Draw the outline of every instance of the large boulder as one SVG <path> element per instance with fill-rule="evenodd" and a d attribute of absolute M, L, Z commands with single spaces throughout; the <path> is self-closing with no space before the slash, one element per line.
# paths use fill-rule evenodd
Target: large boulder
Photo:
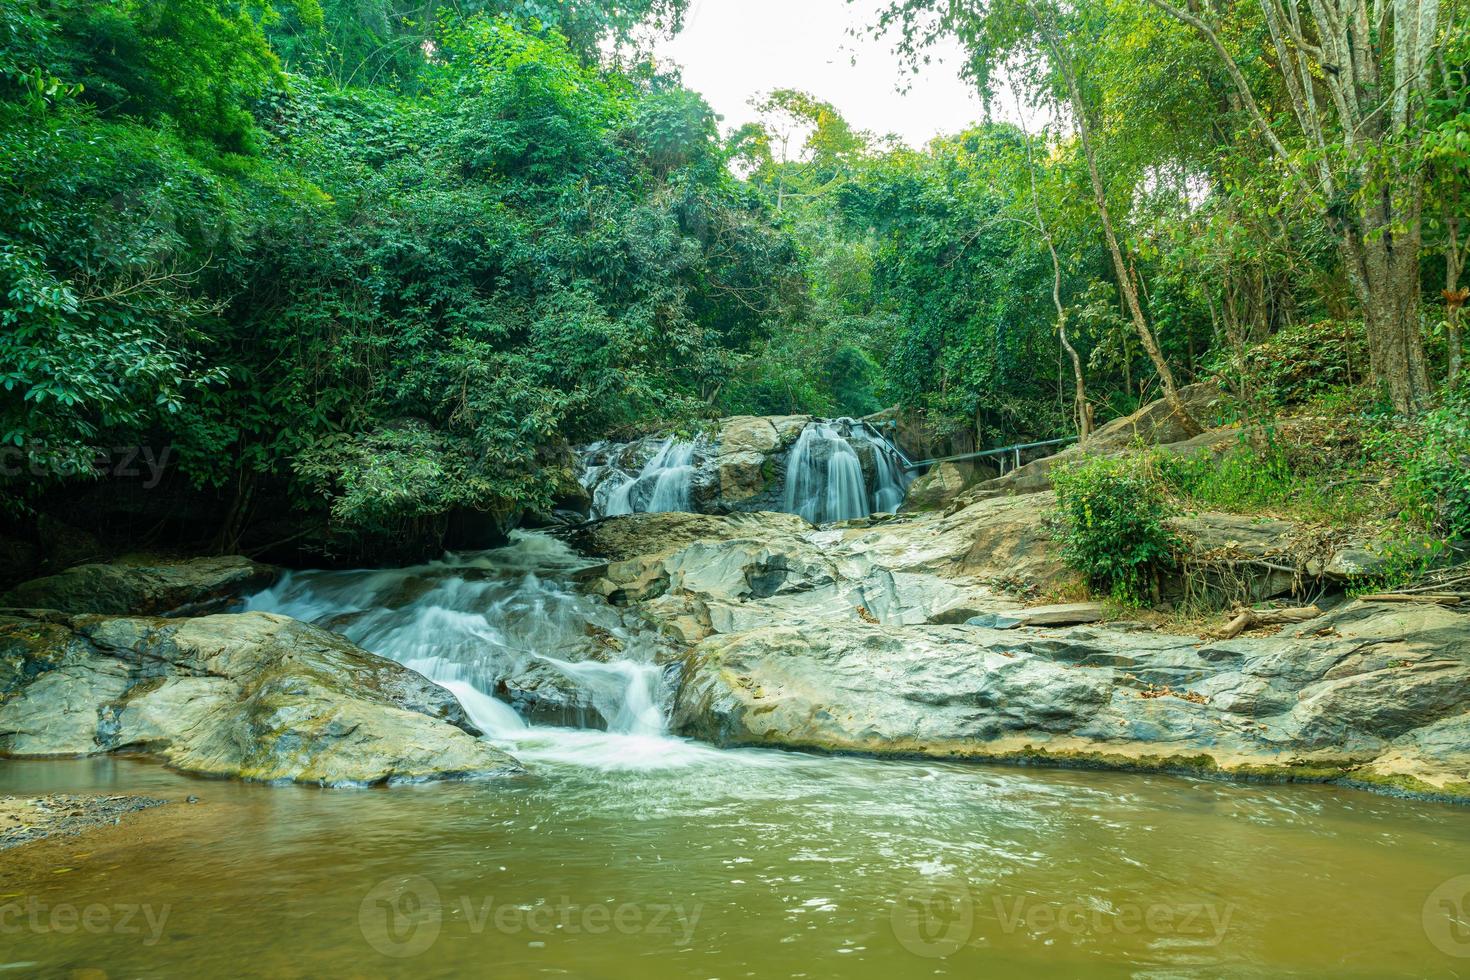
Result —
<path fill-rule="evenodd" d="M 0 596 L 0 608 L 47 609 L 76 614 L 139 615 L 192 615 L 223 610 L 248 594 L 267 588 L 280 576 L 280 570 L 236 555 L 185 560 L 151 559 L 74 566 L 54 575 L 25 582 Z"/>
<path fill-rule="evenodd" d="M 910 486 L 903 509 L 910 512 L 933 510 L 943 508 L 960 494 L 965 488 L 967 480 L 963 468 L 952 462 L 942 462 L 933 466 L 927 473 L 920 477 Z"/>
<path fill-rule="evenodd" d="M 812 416 L 780 416 L 760 417 L 743 416 L 724 419 L 715 435 L 712 453 L 706 462 L 700 483 L 707 489 L 702 502 L 703 508 L 713 513 L 748 512 L 777 509 L 784 503 L 785 456 L 806 426 L 813 421 Z"/>
<path fill-rule="evenodd" d="M 936 543 L 922 526 L 898 521 L 817 531 L 799 518 L 783 514 L 737 514 L 724 517 L 650 514 L 611 519 L 576 539 L 582 547 L 618 559 L 589 570 L 582 578 L 584 588 L 620 606 L 635 606 L 648 620 L 680 642 L 695 642 L 713 633 L 739 632 L 777 624 L 818 624 L 838 622 L 928 623 L 957 622 L 1008 603 L 957 564 L 972 544 L 962 531 Z M 911 529 L 919 540 L 905 535 Z"/>
<path fill-rule="evenodd" d="M 713 635 L 691 651 L 673 719 L 678 732 L 725 745 L 759 745 L 872 754 L 1035 761 L 1131 768 L 1158 768 L 1347 782 L 1470 799 L 1470 614 L 1436 606 L 1353 604 L 1280 637 L 1201 644 L 1199 639 L 1103 627 L 1001 631 L 979 627 L 854 624 L 823 630 L 777 626 L 734 635 Z"/>
<path fill-rule="evenodd" d="M 515 760 L 485 743 L 451 693 L 407 668 L 357 648 L 338 635 L 284 617 L 261 613 L 184 619 L 120 618 L 40 612 L 0 616 L 0 754 L 16 757 L 69 757 L 119 751 L 147 751 L 179 770 L 206 775 L 333 786 L 500 776 L 521 771 Z"/>

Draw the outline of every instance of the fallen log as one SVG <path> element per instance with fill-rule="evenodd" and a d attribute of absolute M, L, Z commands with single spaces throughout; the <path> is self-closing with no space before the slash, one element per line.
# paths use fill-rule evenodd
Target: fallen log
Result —
<path fill-rule="evenodd" d="M 1267 626 L 1283 626 L 1310 621 L 1324 614 L 1318 606 L 1314 606 L 1269 610 L 1244 609 L 1217 634 L 1218 639 L 1231 639 L 1249 629 Z"/>

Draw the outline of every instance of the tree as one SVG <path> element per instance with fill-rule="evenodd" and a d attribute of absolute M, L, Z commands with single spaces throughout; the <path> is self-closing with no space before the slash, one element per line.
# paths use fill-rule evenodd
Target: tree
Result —
<path fill-rule="evenodd" d="M 884 28 L 895 21 L 904 24 L 905 44 L 911 54 L 944 33 L 956 35 L 972 55 L 965 72 L 986 90 L 993 71 L 1009 54 L 1037 60 L 1023 63 L 1034 70 L 1033 84 L 1044 85 L 1059 81 L 1063 99 L 1070 108 L 1087 166 L 1092 195 L 1118 287 L 1123 296 L 1136 333 L 1155 370 L 1171 408 L 1188 432 L 1200 430 L 1181 397 L 1171 368 L 1158 343 L 1145 311 L 1134 271 L 1126 259 L 1099 160 L 1097 129 L 1078 69 L 1079 60 L 1074 45 L 1085 29 L 1085 7 L 1075 9 L 1064 27 L 1059 9 L 1044 0 L 1001 0 L 973 5 L 941 0 L 893 0 L 885 10 L 880 23 Z M 925 22 L 924 17 L 937 12 L 937 19 Z"/>
<path fill-rule="evenodd" d="M 1431 70 L 1441 39 L 1438 0 L 1311 0 L 1304 11 L 1300 0 L 1262 0 L 1261 7 L 1284 98 L 1259 99 L 1221 35 L 1220 24 L 1240 25 L 1245 14 L 1236 3 L 1222 3 L 1212 11 L 1180 8 L 1164 0 L 1149 0 L 1154 6 L 1198 31 L 1214 49 L 1262 138 L 1316 206 L 1338 239 L 1344 269 L 1363 312 L 1374 375 L 1385 385 L 1396 408 L 1406 412 L 1424 407 L 1431 397 L 1420 320 L 1420 257 L 1426 173 L 1418 152 L 1425 135 L 1425 102 L 1432 85 Z M 1301 150 L 1290 149 L 1278 134 L 1287 111 L 1306 141 Z"/>

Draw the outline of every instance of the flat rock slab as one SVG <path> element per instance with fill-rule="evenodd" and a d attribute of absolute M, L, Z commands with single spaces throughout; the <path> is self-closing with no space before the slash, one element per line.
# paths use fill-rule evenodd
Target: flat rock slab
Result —
<path fill-rule="evenodd" d="M 1027 627 L 1084 625 L 1100 622 L 1106 617 L 1106 609 L 1102 603 L 1072 603 L 1033 607 L 1005 613 L 982 614 L 966 621 L 966 625 L 991 629 L 1006 630 Z"/>
<path fill-rule="evenodd" d="M 835 625 L 829 629 L 780 627 L 709 637 L 690 652 L 674 715 L 675 731 L 723 745 L 754 745 L 869 754 L 1015 760 L 1109 767 L 1214 772 L 1243 776 L 1342 782 L 1436 797 L 1470 800 L 1470 616 L 1444 607 L 1352 604 L 1305 625 L 1293 635 L 1202 643 L 1196 638 L 1082 626 L 1033 634 L 955 626 Z"/>

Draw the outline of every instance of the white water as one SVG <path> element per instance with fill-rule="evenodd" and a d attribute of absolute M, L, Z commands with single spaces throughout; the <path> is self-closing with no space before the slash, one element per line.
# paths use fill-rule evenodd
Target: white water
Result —
<path fill-rule="evenodd" d="M 450 556 L 439 562 L 397 570 L 290 573 L 272 588 L 249 599 L 246 609 L 279 613 L 333 629 L 364 648 L 410 667 L 452 692 L 477 728 L 520 758 L 565 762 L 605 769 L 644 769 L 691 764 L 718 751 L 669 737 L 664 710 L 664 671 L 657 663 L 657 637 L 625 626 L 615 608 L 574 590 L 569 576 L 587 563 L 560 542 L 545 535 L 518 533 L 509 547 L 473 556 Z M 524 688 L 538 695 L 547 685 L 573 709 L 590 708 L 589 721 L 606 729 L 576 729 L 528 723 L 503 696 Z"/>
<path fill-rule="evenodd" d="M 876 476 L 873 497 L 873 512 L 893 513 L 897 511 L 905 500 L 908 488 L 913 478 L 903 470 L 897 457 L 887 442 L 869 434 L 865 427 L 859 426 L 854 429 L 854 436 L 873 446 Z"/>
<path fill-rule="evenodd" d="M 659 452 L 645 464 L 637 477 L 615 484 L 598 510 L 598 516 L 611 516 L 641 512 L 682 512 L 691 510 L 695 444 L 690 441 L 677 440 L 671 437 L 662 446 Z M 651 491 L 645 490 L 651 484 Z"/>
<path fill-rule="evenodd" d="M 861 461 L 845 434 L 833 423 L 815 422 L 806 427 L 790 452 L 787 464 L 785 509 L 815 524 L 820 524 L 866 517 L 871 512 Z"/>
<path fill-rule="evenodd" d="M 886 442 L 871 435 L 866 427 L 849 419 L 833 422 L 813 422 L 806 427 L 789 454 L 786 473 L 785 509 L 818 525 L 866 517 L 873 513 L 896 511 L 905 498 L 908 482 L 895 455 Z M 857 446 L 867 448 L 873 459 L 874 485 L 870 494 Z"/>

